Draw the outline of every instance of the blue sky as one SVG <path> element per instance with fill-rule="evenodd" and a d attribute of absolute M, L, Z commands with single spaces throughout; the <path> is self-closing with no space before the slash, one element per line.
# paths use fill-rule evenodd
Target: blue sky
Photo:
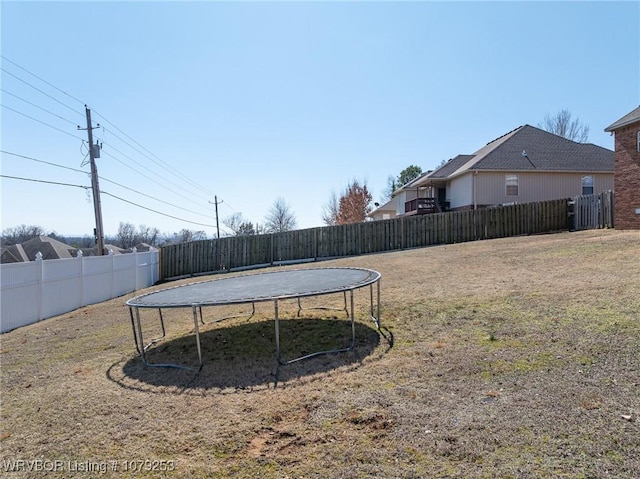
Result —
<path fill-rule="evenodd" d="M 104 145 L 98 164 L 105 235 L 116 234 L 120 222 L 156 227 L 165 235 L 185 228 L 215 235 L 214 197 L 218 198 L 222 234 L 227 230 L 221 220 L 235 213 L 261 225 L 277 197 L 287 201 L 301 228 L 322 226 L 322 210 L 334 192 L 339 195 L 354 178 L 366 183 L 378 202 L 389 178 L 411 164 L 427 170 L 460 153 L 472 153 L 491 140 L 523 124 L 538 125 L 546 115 L 566 108 L 590 127 L 590 142 L 613 150 L 613 138 L 602 130 L 640 104 L 640 2 L 300 2 L 5 2 L 0 3 L 2 68 L 2 175 L 39 180 L 31 181 L 1 178 L 2 230 L 26 223 L 65 235 L 91 235 L 95 224 L 91 195 L 86 189 L 41 182 L 89 186 L 86 139 L 84 103 L 91 108 L 94 122 L 102 126 L 93 133 Z"/>

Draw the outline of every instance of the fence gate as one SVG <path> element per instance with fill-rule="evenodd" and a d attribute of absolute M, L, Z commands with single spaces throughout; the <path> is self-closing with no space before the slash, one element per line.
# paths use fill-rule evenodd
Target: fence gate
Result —
<path fill-rule="evenodd" d="M 599 194 L 578 196 L 573 199 L 573 210 L 574 222 L 573 226 L 575 230 L 579 230 L 603 228 L 613 228 L 613 222 L 614 198 L 613 191 L 606 191 Z"/>

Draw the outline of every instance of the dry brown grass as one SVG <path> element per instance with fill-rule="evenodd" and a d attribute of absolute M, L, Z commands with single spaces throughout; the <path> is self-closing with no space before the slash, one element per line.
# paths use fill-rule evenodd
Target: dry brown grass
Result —
<path fill-rule="evenodd" d="M 357 344 L 354 352 L 320 357 L 277 369 L 273 354 L 273 324 L 269 305 L 259 306 L 256 318 L 231 320 L 203 327 L 205 365 L 201 372 L 144 368 L 134 350 L 125 297 L 97 304 L 2 335 L 2 386 L 1 477 L 166 477 L 307 478 L 603 478 L 640 478 L 640 233 L 600 230 L 458 244 L 336 260 L 308 266 L 360 266 L 382 272 L 382 320 L 396 338 L 392 348 L 359 314 Z M 281 334 L 290 340 L 285 354 L 294 354 L 307 342 L 322 348 L 325 335 L 334 342 L 348 332 L 343 316 L 308 311 L 298 320 L 292 304 Z M 168 311 L 168 338 L 152 351 L 152 359 L 196 361 L 189 313 Z M 157 461 L 173 461 L 173 472 L 126 472 L 127 461 L 142 461 L 143 470 Z M 61 463 L 25 463 L 20 472 L 7 473 L 7 466 L 37 459 Z M 356 297 L 362 314 L 367 303 L 366 290 Z M 104 464 L 107 472 L 71 471 Z M 59 472 L 29 472 L 27 468 L 39 465 Z M 152 331 L 156 321 L 147 318 L 144 325 Z M 227 312 L 210 310 L 208 316 Z"/>

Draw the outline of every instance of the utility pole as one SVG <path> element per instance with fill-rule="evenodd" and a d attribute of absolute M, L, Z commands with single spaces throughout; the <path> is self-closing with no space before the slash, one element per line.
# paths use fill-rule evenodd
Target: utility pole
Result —
<path fill-rule="evenodd" d="M 217 239 L 221 238 L 220 237 L 219 228 L 218 205 L 219 204 L 223 203 L 223 201 L 218 202 L 217 197 L 217 195 L 215 195 L 213 204 L 215 205 L 216 224 L 217 234 Z M 211 202 L 209 201 L 209 203 L 213 203 Z"/>
<path fill-rule="evenodd" d="M 215 269 L 222 269 L 221 260 L 221 251 L 220 242 L 217 240 L 215 245 L 216 251 L 216 262 Z M 217 239 L 220 239 L 219 227 L 218 204 L 222 203 L 223 201 L 218 202 L 217 195 L 215 195 L 214 200 L 216 220 Z M 213 203 L 210 200 L 209 203 Z"/>
<path fill-rule="evenodd" d="M 91 118 L 91 110 L 85 105 L 87 125 L 87 129 L 89 146 L 89 152 L 93 198 L 96 228 L 96 233 L 95 231 L 97 245 L 98 255 L 104 255 L 104 239 L 101 206 L 99 185 L 97 169 L 95 162 L 95 149 L 100 147 L 96 144 L 94 147 L 93 140 Z"/>

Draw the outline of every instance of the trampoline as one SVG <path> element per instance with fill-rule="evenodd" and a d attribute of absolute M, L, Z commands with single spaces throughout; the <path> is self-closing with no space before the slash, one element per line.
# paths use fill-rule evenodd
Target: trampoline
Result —
<path fill-rule="evenodd" d="M 357 268 L 310 268 L 242 275 L 180 285 L 140 295 L 125 302 L 129 309 L 135 347 L 145 366 L 158 367 L 170 367 L 186 369 L 202 369 L 203 361 L 200 337 L 200 323 L 204 324 L 202 308 L 207 307 L 252 304 L 252 312 L 246 316 L 255 314 L 255 303 L 273 301 L 274 309 L 275 337 L 275 352 L 278 363 L 283 365 L 324 354 L 351 351 L 355 344 L 355 328 L 354 291 L 361 288 L 369 287 L 370 318 L 380 333 L 380 273 L 371 269 Z M 298 317 L 302 309 L 301 299 L 307 297 L 320 296 L 330 294 L 342 294 L 344 299 L 344 311 L 351 320 L 351 337 L 349 346 L 314 352 L 291 359 L 285 360 L 281 357 L 279 302 L 285 300 L 296 299 L 298 307 Z M 152 363 L 147 360 L 146 354 L 147 350 L 166 336 L 164 320 L 162 310 L 168 308 L 182 308 L 191 310 L 194 326 L 194 333 L 199 362 L 197 368 L 167 363 Z M 157 309 L 163 335 L 144 344 L 140 309 Z M 229 316 L 212 321 L 216 322 L 238 316 Z M 337 309 L 320 307 L 311 309 Z"/>

